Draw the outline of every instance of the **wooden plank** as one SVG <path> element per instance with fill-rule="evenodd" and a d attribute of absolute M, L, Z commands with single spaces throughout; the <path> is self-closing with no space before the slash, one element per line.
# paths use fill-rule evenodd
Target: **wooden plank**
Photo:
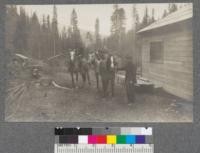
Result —
<path fill-rule="evenodd" d="M 190 76 L 190 75 L 185 76 L 187 75 L 181 75 L 181 74 L 178 76 L 174 77 L 173 75 L 162 73 L 158 73 L 154 71 L 150 70 L 149 71 L 149 75 L 150 75 L 156 78 L 160 78 L 162 80 L 168 80 L 175 81 L 173 80 L 178 81 L 179 81 L 183 83 L 187 83 L 189 85 L 193 83 L 193 75 Z"/>
<path fill-rule="evenodd" d="M 179 62 L 184 63 L 182 62 L 186 63 L 185 62 L 189 64 L 187 65 L 193 65 L 193 57 L 177 57 L 179 58 L 172 56 L 166 56 L 164 57 L 165 63 L 170 63 L 171 61 L 171 63 L 175 62 Z"/>
<path fill-rule="evenodd" d="M 168 43 L 164 42 L 164 52 L 166 52 L 175 51 L 185 53 L 183 52 L 188 52 L 192 53 L 193 51 L 193 44 L 192 43 L 184 42 L 174 43 L 176 42 L 172 43 Z"/>
<path fill-rule="evenodd" d="M 186 83 L 189 82 L 191 85 L 193 81 L 193 75 L 192 73 L 190 74 L 181 73 L 177 72 L 170 73 L 167 71 L 157 71 L 153 70 L 150 68 L 145 68 L 141 70 L 144 72 L 142 73 L 148 73 L 151 77 L 151 75 L 156 78 L 161 78 L 162 80 L 169 79 L 178 81 L 179 81 L 179 80 L 184 82 L 182 83 Z"/>
<path fill-rule="evenodd" d="M 149 63 L 144 63 L 143 66 L 148 67 L 149 67 L 150 70 L 154 70 L 156 72 L 160 73 L 164 72 L 162 73 L 167 72 L 175 72 L 176 74 L 181 73 L 185 74 L 189 74 L 189 75 L 193 74 L 193 66 L 190 70 L 189 68 L 191 67 L 187 67 L 183 65 L 182 65 L 179 66 L 178 64 L 176 65 L 159 64 L 150 63 L 148 64 Z"/>
<path fill-rule="evenodd" d="M 180 48 L 174 49 L 170 48 L 167 50 L 169 51 L 165 50 L 164 55 L 164 57 L 171 56 L 178 57 L 176 58 L 183 57 L 193 57 L 193 52 L 194 51 L 190 50 L 187 51 Z"/>
<path fill-rule="evenodd" d="M 148 76 L 147 78 L 152 81 L 154 81 L 152 82 L 158 81 L 163 85 L 167 84 L 173 86 L 177 86 L 175 87 L 190 91 L 191 90 L 193 90 L 193 85 L 192 81 L 185 82 L 187 81 L 183 80 L 175 79 L 168 78 L 164 76 L 165 77 L 161 76 L 157 76 L 150 73 L 151 74 L 146 76 Z"/>
<path fill-rule="evenodd" d="M 193 73 L 191 70 L 191 73 L 180 72 L 169 70 L 168 71 L 164 70 L 159 70 L 158 72 L 158 69 L 149 68 L 149 72 L 154 73 L 160 75 L 167 76 L 171 78 L 179 78 L 181 80 L 193 80 Z"/>
<path fill-rule="evenodd" d="M 191 40 L 193 39 L 193 35 L 192 32 L 177 32 L 173 33 L 166 33 L 162 35 L 152 35 L 149 37 L 147 36 L 141 40 L 143 40 L 143 42 L 147 42 L 161 40 L 166 41 L 167 39 L 167 41 L 171 40 L 175 41 L 186 40 Z"/>

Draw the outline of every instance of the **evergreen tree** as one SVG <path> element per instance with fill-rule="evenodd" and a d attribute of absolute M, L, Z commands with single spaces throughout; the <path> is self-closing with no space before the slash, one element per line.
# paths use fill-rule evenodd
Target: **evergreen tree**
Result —
<path fill-rule="evenodd" d="M 77 54 L 82 54 L 81 51 L 82 53 L 83 46 L 81 38 L 80 31 L 78 27 L 78 19 L 77 14 L 75 10 L 75 9 L 72 10 L 71 19 L 71 31 L 72 31 L 71 35 L 72 33 L 71 38 L 72 44 L 72 48 L 77 50 L 78 51 L 80 52 Z"/>
<path fill-rule="evenodd" d="M 55 56 L 57 53 L 57 44 L 58 34 L 57 19 L 57 9 L 55 4 L 53 7 L 53 11 L 52 26 L 52 36 L 53 50 L 53 55 Z"/>
<path fill-rule="evenodd" d="M 46 19 L 47 35 L 46 33 L 47 41 L 46 47 L 47 53 L 46 58 L 52 57 L 53 55 L 54 50 L 53 52 L 52 38 L 52 31 L 51 27 L 50 16 L 48 15 Z"/>
<path fill-rule="evenodd" d="M 38 19 L 38 18 L 35 12 L 34 12 L 30 20 L 30 28 L 28 40 L 28 50 L 30 51 L 31 55 L 31 57 L 38 59 L 42 58 L 41 57 L 41 45 L 40 38 L 41 40 L 40 33 L 41 33 L 40 30 L 40 25 Z"/>
<path fill-rule="evenodd" d="M 166 8 L 163 13 L 162 18 L 166 17 L 168 14 Z"/>
<path fill-rule="evenodd" d="M 144 16 L 142 22 L 142 28 L 147 26 L 149 23 L 149 18 L 148 11 L 148 7 L 146 5 Z"/>
<path fill-rule="evenodd" d="M 20 53 L 26 55 L 27 53 L 27 18 L 25 12 L 25 11 L 21 6 L 20 9 L 20 14 L 17 22 L 16 29 L 14 36 L 13 43 L 15 49 L 17 53 Z"/>
<path fill-rule="evenodd" d="M 152 11 L 151 20 L 150 18 L 150 23 L 149 24 L 153 23 L 154 21 L 155 23 L 155 9 L 153 7 Z"/>
<path fill-rule="evenodd" d="M 13 44 L 13 38 L 15 37 L 17 24 L 20 24 L 16 21 L 18 21 L 19 16 L 17 12 L 17 8 L 16 5 L 11 5 L 6 7 L 6 14 L 5 18 L 6 16 L 5 23 L 5 31 L 6 35 L 5 40 L 5 45 L 6 49 L 9 49 L 11 53 L 14 53 L 15 49 L 14 45 Z"/>
<path fill-rule="evenodd" d="M 93 41 L 92 34 L 89 32 L 87 32 L 86 38 L 90 41 L 92 42 Z"/>
<path fill-rule="evenodd" d="M 169 14 L 173 12 L 177 11 L 178 8 L 176 4 L 174 3 L 169 3 L 168 8 L 168 10 Z"/>
<path fill-rule="evenodd" d="M 119 8 L 117 4 L 115 5 L 114 6 L 114 11 L 111 17 L 111 24 L 112 22 L 111 29 L 111 34 L 114 35 L 118 35 L 118 36 L 125 33 L 125 12 L 123 8 Z"/>
<path fill-rule="evenodd" d="M 101 44 L 101 40 L 99 32 L 99 19 L 97 18 L 95 22 L 95 48 L 98 49 L 100 48 Z"/>
<path fill-rule="evenodd" d="M 48 43 L 48 31 L 47 27 L 48 29 L 47 24 L 47 18 L 43 15 L 42 23 L 41 28 L 41 59 L 44 59 L 48 57 L 48 45 L 47 47 Z"/>
<path fill-rule="evenodd" d="M 72 31 L 74 33 L 78 31 L 78 21 L 77 14 L 74 8 L 72 11 L 71 17 L 71 21 Z"/>
<path fill-rule="evenodd" d="M 135 29 L 137 31 L 139 28 L 140 27 L 139 16 L 135 5 L 133 5 L 133 15 L 132 13 L 133 17 L 133 29 Z"/>
<path fill-rule="evenodd" d="M 61 35 L 61 43 L 62 41 L 61 47 L 63 51 L 66 51 L 68 48 L 67 35 L 66 29 L 67 28 L 63 27 Z"/>
<path fill-rule="evenodd" d="M 109 44 L 108 44 L 112 49 L 113 50 L 121 50 L 121 47 L 123 39 L 125 35 L 125 12 L 123 8 L 119 8 L 117 4 L 115 5 L 114 6 L 114 11 L 111 17 L 111 38 L 110 38 L 107 40 L 111 43 Z"/>

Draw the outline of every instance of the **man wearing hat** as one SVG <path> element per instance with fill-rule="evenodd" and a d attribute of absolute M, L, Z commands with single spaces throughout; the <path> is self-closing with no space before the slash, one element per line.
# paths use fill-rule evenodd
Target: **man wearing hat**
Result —
<path fill-rule="evenodd" d="M 136 82 L 136 67 L 132 60 L 132 57 L 129 55 L 127 55 L 126 58 L 126 62 L 124 67 L 120 68 L 117 69 L 120 70 L 124 70 L 125 72 L 125 83 L 127 98 L 129 104 L 133 103 L 135 100 L 135 88 L 134 86 Z"/>

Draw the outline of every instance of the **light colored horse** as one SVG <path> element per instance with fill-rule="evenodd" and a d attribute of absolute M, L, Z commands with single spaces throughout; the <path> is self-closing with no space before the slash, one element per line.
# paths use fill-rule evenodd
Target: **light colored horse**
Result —
<path fill-rule="evenodd" d="M 69 58 L 68 69 L 70 73 L 72 81 L 72 84 L 73 88 L 77 86 L 76 85 L 77 82 L 78 84 L 78 80 L 79 66 L 79 61 L 76 55 L 76 54 L 75 50 L 73 50 L 69 52 Z M 76 77 L 76 83 L 75 83 L 74 75 Z"/>

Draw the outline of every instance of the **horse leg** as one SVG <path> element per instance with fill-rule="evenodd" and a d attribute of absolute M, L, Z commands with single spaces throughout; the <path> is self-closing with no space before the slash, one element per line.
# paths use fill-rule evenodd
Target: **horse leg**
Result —
<path fill-rule="evenodd" d="M 78 73 L 76 71 L 76 82 L 78 82 Z"/>
<path fill-rule="evenodd" d="M 96 80 L 97 89 L 99 89 L 99 75 L 100 74 L 96 73 L 95 72 Z"/>
<path fill-rule="evenodd" d="M 115 80 L 115 76 L 112 76 L 111 81 L 111 86 L 112 98 L 114 96 L 114 92 Z"/>
<path fill-rule="evenodd" d="M 75 78 L 75 87 L 78 87 L 78 73 L 76 72 L 74 72 Z"/>
<path fill-rule="evenodd" d="M 84 88 L 86 80 L 86 75 L 83 71 L 81 74 L 82 75 L 82 79 L 83 83 L 82 85 Z"/>
<path fill-rule="evenodd" d="M 105 80 L 105 94 L 107 97 L 109 84 L 109 79 L 107 77 Z"/>
<path fill-rule="evenodd" d="M 105 87 L 105 80 L 101 75 L 102 87 L 103 92 L 102 90 L 103 94 L 103 98 L 104 97 L 106 96 Z"/>
<path fill-rule="evenodd" d="M 102 78 L 102 82 L 103 92 L 103 97 L 106 97 L 107 95 L 108 84 L 109 82 L 108 78 Z"/>
<path fill-rule="evenodd" d="M 72 84 L 73 89 L 75 87 L 74 78 L 73 72 L 69 73 L 71 74 Z"/>
<path fill-rule="evenodd" d="M 88 84 L 91 85 L 90 78 L 89 70 L 87 70 L 87 76 Z"/>

